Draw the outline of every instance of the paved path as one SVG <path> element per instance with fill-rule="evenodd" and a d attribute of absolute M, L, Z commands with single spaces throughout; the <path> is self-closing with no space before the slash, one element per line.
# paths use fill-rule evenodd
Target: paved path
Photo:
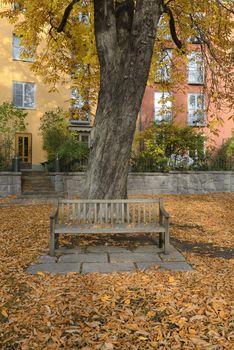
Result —
<path fill-rule="evenodd" d="M 79 247 L 73 249 L 63 248 L 59 249 L 57 258 L 46 255 L 39 257 L 37 263 L 27 268 L 27 272 L 34 274 L 38 272 L 42 272 L 59 273 L 64 274 L 69 272 L 86 273 L 96 272 L 100 273 L 121 272 L 143 270 L 152 267 L 154 267 L 160 270 L 183 271 L 192 271 L 192 267 L 186 262 L 184 256 L 180 253 L 171 244 L 170 246 L 168 255 L 164 255 L 160 249 L 155 245 L 145 245 L 132 249 L 128 249 L 115 246 L 108 246 L 101 245 L 97 246 Z"/>

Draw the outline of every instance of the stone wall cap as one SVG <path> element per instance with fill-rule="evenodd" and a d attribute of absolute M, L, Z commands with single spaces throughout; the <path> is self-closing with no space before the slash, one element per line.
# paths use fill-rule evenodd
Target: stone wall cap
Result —
<path fill-rule="evenodd" d="M 69 176 L 80 175 L 85 175 L 85 173 L 83 172 L 51 172 L 47 173 L 51 176 L 58 175 L 68 176 L 69 174 Z"/>
<path fill-rule="evenodd" d="M 22 173 L 20 172 L 0 172 L 0 176 L 4 176 L 8 175 L 13 176 L 21 176 Z"/>

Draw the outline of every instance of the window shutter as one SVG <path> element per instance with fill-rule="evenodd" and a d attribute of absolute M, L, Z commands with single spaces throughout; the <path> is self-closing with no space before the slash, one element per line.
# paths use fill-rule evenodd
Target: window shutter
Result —
<path fill-rule="evenodd" d="M 17 107 L 23 107 L 23 84 L 21 83 L 13 83 L 13 104 Z"/>

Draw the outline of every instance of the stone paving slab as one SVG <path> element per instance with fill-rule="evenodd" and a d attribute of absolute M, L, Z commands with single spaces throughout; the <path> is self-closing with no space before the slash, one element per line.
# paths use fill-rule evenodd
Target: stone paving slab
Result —
<path fill-rule="evenodd" d="M 122 247 L 114 246 L 100 245 L 98 246 L 93 246 L 87 247 L 87 253 L 108 252 L 106 253 L 118 253 L 116 252 L 122 253 L 120 252 L 128 253 L 130 250 L 126 248 Z"/>
<path fill-rule="evenodd" d="M 139 253 L 130 252 L 126 253 L 110 253 L 110 261 L 111 263 L 128 262 L 157 262 L 157 261 L 161 262 L 161 260 L 158 254 L 156 253 Z"/>
<path fill-rule="evenodd" d="M 59 258 L 58 262 L 64 263 L 81 262 L 90 262 L 101 263 L 108 262 L 108 258 L 107 253 L 103 252 L 102 254 L 101 252 L 99 253 L 80 254 L 69 254 L 63 255 Z"/>
<path fill-rule="evenodd" d="M 186 261 L 184 256 L 176 250 L 172 251 L 169 251 L 169 254 L 161 254 L 163 253 L 159 254 L 159 255 L 162 261 L 167 262 L 174 262 L 172 261 L 180 262 L 184 262 Z"/>
<path fill-rule="evenodd" d="M 54 257 L 48 255 L 44 255 L 40 257 L 39 258 L 37 262 L 40 264 L 55 263 L 57 259 L 58 258 Z"/>
<path fill-rule="evenodd" d="M 168 270 L 175 271 L 192 271 L 192 267 L 186 262 L 184 256 L 177 251 L 171 244 L 169 247 L 169 255 L 164 255 L 157 245 L 147 245 L 129 249 L 121 247 L 101 245 L 99 246 L 79 247 L 68 249 L 70 248 L 62 247 L 57 250 L 56 258 L 48 255 L 44 255 L 38 258 L 37 263 L 27 268 L 27 272 L 34 274 L 40 271 L 41 272 L 60 273 L 62 274 L 70 272 L 83 273 L 96 272 L 100 273 L 123 272 L 128 271 L 143 270 L 154 267 L 160 271 Z"/>
<path fill-rule="evenodd" d="M 122 272 L 135 271 L 136 269 L 134 264 L 132 263 L 84 263 L 82 266 L 82 273 L 90 273 L 94 272 L 105 273 L 118 272 Z"/>
<path fill-rule="evenodd" d="M 186 262 L 182 262 L 159 262 L 154 264 L 152 263 L 137 263 L 137 266 L 139 270 L 143 270 L 154 267 L 159 271 L 163 271 L 168 270 L 176 272 L 179 271 L 193 271 L 192 267 Z"/>
<path fill-rule="evenodd" d="M 133 252 L 140 253 L 161 253 L 162 251 L 162 249 L 155 245 L 146 245 L 144 246 L 140 246 L 134 249 L 133 248 Z"/>
<path fill-rule="evenodd" d="M 27 272 L 32 274 L 36 274 L 38 272 L 47 272 L 55 274 L 57 273 L 64 274 L 71 272 L 81 273 L 80 272 L 80 263 L 42 263 L 44 264 L 39 264 L 33 265 L 27 268 Z"/>
<path fill-rule="evenodd" d="M 85 246 L 83 247 L 70 248 L 66 247 L 61 247 L 56 250 L 56 253 L 58 253 L 58 255 L 71 254 L 85 253 L 87 248 Z"/>

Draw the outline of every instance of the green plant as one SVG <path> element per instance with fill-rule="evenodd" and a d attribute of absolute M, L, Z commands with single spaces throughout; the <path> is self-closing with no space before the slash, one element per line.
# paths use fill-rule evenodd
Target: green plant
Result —
<path fill-rule="evenodd" d="M 77 140 L 77 135 L 69 130 L 65 112 L 59 108 L 54 111 L 49 111 L 45 113 L 41 119 L 41 124 L 40 129 L 42 133 L 43 141 L 43 149 L 47 152 L 48 156 L 49 166 L 49 170 L 54 170 L 54 163 L 57 156 L 59 159 L 60 167 L 62 171 L 69 171 L 80 170 L 81 164 L 87 159 L 88 155 L 88 145 L 82 143 Z"/>
<path fill-rule="evenodd" d="M 25 130 L 25 120 L 27 113 L 21 109 L 16 108 L 12 103 L 7 102 L 3 102 L 0 106 L 0 169 L 7 169 L 10 165 L 11 158 L 13 157 L 15 136 L 15 133 Z"/>
<path fill-rule="evenodd" d="M 57 108 L 55 111 L 51 111 L 45 112 L 41 119 L 40 131 L 42 135 L 43 141 L 43 148 L 47 153 L 49 159 L 54 159 L 58 153 L 58 149 L 61 145 L 65 143 L 69 135 L 68 125 L 65 113 L 61 108 Z"/>
<path fill-rule="evenodd" d="M 211 157 L 210 166 L 211 170 L 234 170 L 234 129 L 232 132 L 232 136 L 224 142 L 224 143 L 215 155 L 216 156 Z"/>
<path fill-rule="evenodd" d="M 147 171 L 166 171 L 172 169 L 188 169 L 192 167 L 201 167 L 201 161 L 204 157 L 204 136 L 201 134 L 196 132 L 192 126 L 178 126 L 171 122 L 163 122 L 159 124 L 156 124 L 152 127 L 140 133 L 136 137 L 137 141 L 144 141 L 144 149 L 140 152 L 132 156 L 132 164 L 133 170 L 142 171 L 146 170 Z"/>
<path fill-rule="evenodd" d="M 58 148 L 58 152 L 57 153 L 60 160 L 61 167 L 63 170 L 70 171 L 78 171 L 82 165 L 82 161 L 86 160 L 89 152 L 88 145 L 80 142 L 77 139 L 75 134 L 74 133 L 70 133 L 70 134 L 66 141 Z"/>

